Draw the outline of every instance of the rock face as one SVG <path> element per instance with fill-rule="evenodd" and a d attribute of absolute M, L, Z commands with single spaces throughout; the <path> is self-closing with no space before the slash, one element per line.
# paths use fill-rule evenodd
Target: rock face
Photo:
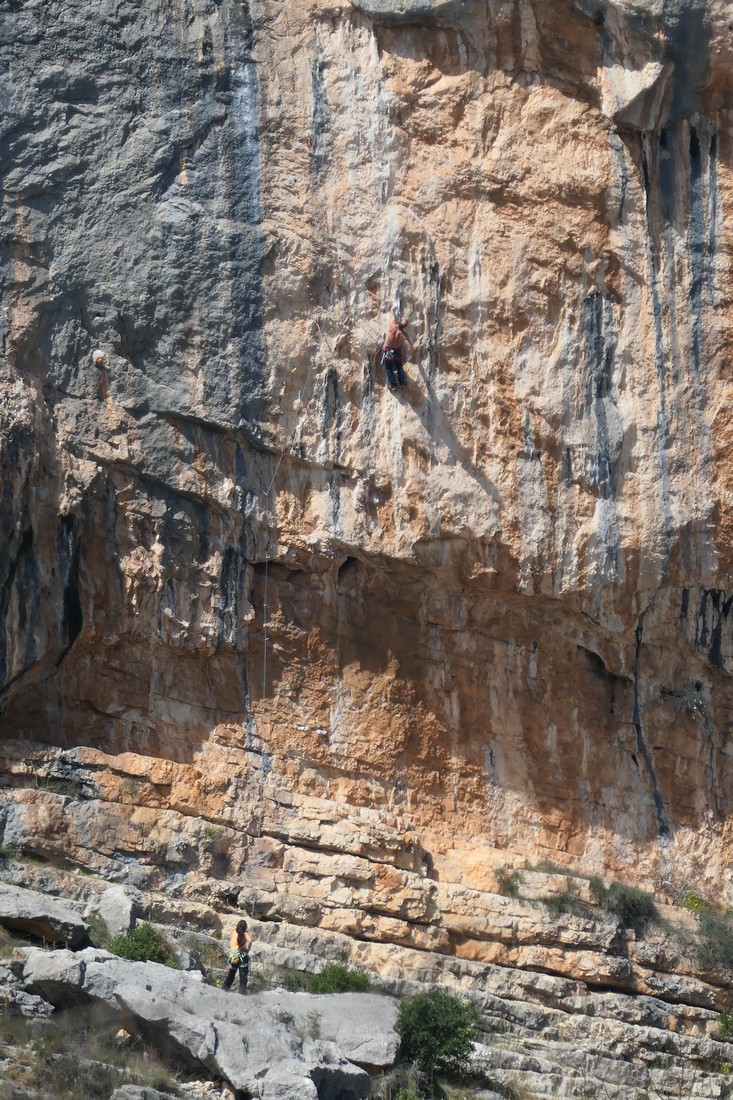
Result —
<path fill-rule="evenodd" d="M 730 904 L 731 616 L 730 360 L 731 50 L 726 6 L 715 0 L 647 6 L 597 0 L 469 3 L 299 0 L 295 3 L 188 0 L 182 4 L 17 0 L 0 11 L 2 348 L 0 399 L 0 665 L 4 775 L 0 842 L 131 885 L 237 900 L 256 915 L 425 952 L 544 966 L 508 928 L 505 947 L 486 947 L 501 866 L 544 857 L 677 893 L 692 888 Z M 417 351 L 405 392 L 388 393 L 374 349 L 391 305 L 405 318 Z M 578 966 L 562 948 L 552 967 Z"/>

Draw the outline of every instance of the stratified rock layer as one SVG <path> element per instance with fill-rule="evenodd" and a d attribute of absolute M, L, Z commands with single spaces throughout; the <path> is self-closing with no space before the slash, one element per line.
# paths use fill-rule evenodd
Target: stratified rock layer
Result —
<path fill-rule="evenodd" d="M 168 892 L 146 894 L 145 904 L 161 923 L 155 926 L 190 972 L 183 974 L 155 964 L 128 963 L 94 947 L 76 954 L 15 947 L 11 959 L 0 960 L 0 1006 L 41 1021 L 55 1004 L 54 1022 L 64 1031 L 64 1010 L 88 1001 L 100 1027 L 99 1006 L 113 1010 L 106 1027 L 123 1026 L 195 1076 L 222 1076 L 256 1096 L 303 1097 L 317 1090 L 321 1100 L 361 1096 L 368 1085 L 363 1069 L 376 1076 L 397 1057 L 396 1004 L 390 997 L 355 994 L 328 996 L 255 990 L 322 969 L 326 957 L 358 958 L 374 992 L 396 996 L 423 990 L 433 981 L 476 1005 L 478 1033 L 474 1059 L 478 1085 L 465 1094 L 483 1100 L 523 1090 L 533 1097 L 603 1097 L 609 1100 L 636 1100 L 651 1095 L 671 1100 L 682 1095 L 722 1100 L 729 1090 L 732 1046 L 720 1008 L 731 1003 L 728 983 L 716 975 L 694 976 L 686 941 L 696 920 L 692 913 L 668 910 L 666 928 L 648 927 L 640 938 L 587 906 L 585 918 L 550 912 L 548 904 L 486 895 L 475 901 L 493 918 L 484 945 L 504 948 L 504 954 L 454 957 L 382 943 L 356 942 L 346 935 L 284 922 L 253 922 L 250 996 L 227 995 L 200 982 L 201 952 L 207 954 L 209 981 L 223 978 L 228 934 L 242 912 L 173 899 Z M 91 904 L 106 887 L 103 880 L 42 867 L 6 863 L 4 871 L 66 896 L 74 907 Z M 547 891 L 553 876 L 525 872 L 521 889 Z M 372 1088 L 370 1095 L 390 1094 L 388 1086 Z M 567 977 L 552 969 L 566 964 Z"/>
<path fill-rule="evenodd" d="M 4 735 L 3 845 L 94 868 L 119 881 L 238 897 L 260 915 L 423 950 L 476 958 L 494 913 L 482 901 L 502 864 L 540 857 L 653 884 L 673 896 L 687 887 L 729 901 L 731 660 L 730 345 L 731 53 L 725 5 L 704 2 L 647 9 L 621 3 L 381 3 L 130 3 L 18 0 L 0 12 L 2 339 L 6 364 L 0 380 L 0 666 Z M 389 394 L 374 349 L 391 305 L 406 319 L 417 350 L 406 390 Z"/>

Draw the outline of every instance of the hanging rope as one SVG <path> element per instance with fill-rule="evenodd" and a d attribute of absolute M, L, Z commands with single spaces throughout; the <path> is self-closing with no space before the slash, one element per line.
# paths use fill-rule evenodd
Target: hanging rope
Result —
<path fill-rule="evenodd" d="M 263 833 L 264 821 L 266 751 L 271 739 L 271 720 L 269 711 L 265 710 L 263 735 L 261 741 L 257 799 L 259 811 L 256 817 L 254 834 L 256 839 L 261 839 Z M 273 556 L 269 549 L 270 543 L 268 538 L 268 548 L 264 559 L 263 636 L 262 689 L 261 701 L 264 707 L 267 697 L 267 681 L 269 638 L 268 602 L 269 566 Z M 297 422 L 283 443 L 273 472 L 266 489 L 256 490 L 260 495 L 264 496 L 269 509 L 270 496 L 287 449 L 291 446 L 298 427 Z M 383 337 L 374 324 L 360 320 L 353 328 L 361 329 L 371 343 L 381 343 Z M 301 393 L 301 400 L 305 403 L 306 395 L 316 359 L 316 353 L 311 357 Z M 320 346 L 326 345 L 331 356 L 336 355 L 336 349 L 332 346 L 323 332 L 319 322 L 315 321 Z M 256 892 L 253 890 L 250 901 L 250 916 L 255 920 L 256 908 Z"/>
<path fill-rule="evenodd" d="M 269 712 L 265 710 L 264 728 L 261 742 L 257 800 L 259 811 L 256 817 L 254 834 L 256 839 L 262 838 L 264 822 L 265 755 L 267 746 L 270 742 L 271 722 Z M 261 699 L 263 706 L 267 697 L 267 677 L 269 638 L 268 603 L 269 565 L 273 556 L 269 549 L 270 543 L 268 538 L 268 548 L 264 559 L 263 636 L 262 692 Z M 288 448 L 292 443 L 297 430 L 297 423 L 282 445 L 274 470 L 266 489 L 257 491 L 265 498 L 269 507 L 271 493 L 279 470 Z M 300 393 L 304 402 L 316 358 L 315 353 L 310 359 L 304 383 Z M 319 343 L 328 345 L 328 341 L 321 328 L 320 324 L 317 320 L 315 323 L 319 338 Z M 251 902 L 251 915 L 254 919 L 256 904 L 254 893 Z M 329 346 L 328 351 L 333 355 L 335 350 Z"/>

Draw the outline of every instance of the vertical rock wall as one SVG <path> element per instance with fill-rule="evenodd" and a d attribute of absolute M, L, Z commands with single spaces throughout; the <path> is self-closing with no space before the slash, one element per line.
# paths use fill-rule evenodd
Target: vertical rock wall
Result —
<path fill-rule="evenodd" d="M 273 912 L 287 909 L 288 875 L 302 869 L 297 845 L 347 852 L 421 875 L 482 886 L 497 862 L 545 856 L 649 882 L 706 881 L 728 895 L 730 669 L 733 658 L 729 436 L 731 101 L 729 30 L 723 5 L 567 3 L 264 2 L 15 2 L 1 9 L 2 294 L 0 636 L 4 737 L 57 745 L 67 766 L 131 771 L 138 793 L 123 799 L 116 779 L 102 786 L 132 822 L 136 801 L 224 824 L 239 840 L 229 874 L 255 874 Z M 406 392 L 387 392 L 374 349 L 393 304 L 417 346 Z M 21 755 L 10 747 L 14 788 L 6 796 L 6 829 L 34 831 Z M 187 869 L 220 878 L 224 870 L 200 852 Z M 91 826 L 86 808 L 69 844 L 78 855 Z M 141 863 L 152 860 L 138 819 L 133 849 Z M 334 876 L 317 877 L 314 905 L 334 890 Z"/>

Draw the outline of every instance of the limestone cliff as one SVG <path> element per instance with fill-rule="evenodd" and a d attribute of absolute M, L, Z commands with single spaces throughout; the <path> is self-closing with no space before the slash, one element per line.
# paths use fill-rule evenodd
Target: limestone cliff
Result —
<path fill-rule="evenodd" d="M 368 939 L 496 962 L 488 937 L 496 867 L 543 858 L 656 886 L 672 896 L 690 886 L 730 904 L 732 586 L 730 229 L 733 81 L 729 12 L 721 0 L 515 0 L 302 0 L 286 5 L 275 0 L 7 0 L 0 4 L 2 369 L 0 380 L 0 666 L 4 771 L 2 843 L 149 888 L 236 897 L 253 913 Z M 388 393 L 375 350 L 390 308 L 397 308 L 416 347 L 406 392 Z"/>

